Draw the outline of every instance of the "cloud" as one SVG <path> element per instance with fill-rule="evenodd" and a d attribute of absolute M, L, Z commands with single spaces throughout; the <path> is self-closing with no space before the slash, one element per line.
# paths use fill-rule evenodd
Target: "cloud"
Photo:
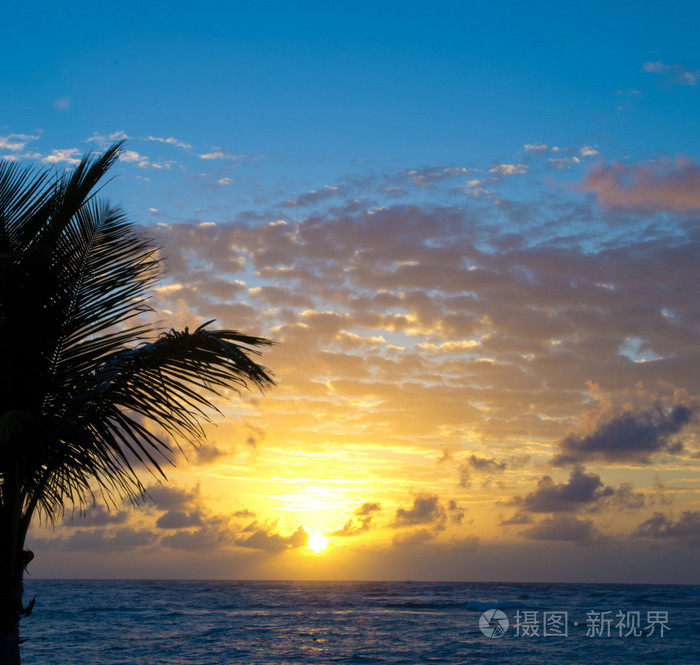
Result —
<path fill-rule="evenodd" d="M 576 156 L 569 156 L 571 157 L 555 158 L 549 158 L 546 163 L 553 168 L 557 170 L 563 170 L 567 168 L 572 165 L 580 164 L 580 159 Z"/>
<path fill-rule="evenodd" d="M 198 155 L 200 159 L 207 160 L 229 160 L 238 161 L 246 158 L 248 155 L 240 154 L 235 154 L 216 148 L 214 148 L 211 152 L 200 154 Z"/>
<path fill-rule="evenodd" d="M 18 134 L 7 134 L 9 135 L 0 136 L 0 149 L 15 151 L 24 150 L 27 144 L 32 141 L 40 139 L 39 135 Z"/>
<path fill-rule="evenodd" d="M 506 462 L 493 458 L 478 457 L 477 455 L 472 454 L 465 463 L 472 469 L 480 472 L 491 473 L 498 473 L 505 470 L 507 466 Z"/>
<path fill-rule="evenodd" d="M 256 515 L 256 513 L 247 509 L 243 509 L 232 513 L 232 516 L 238 518 L 254 518 Z"/>
<path fill-rule="evenodd" d="M 396 534 L 392 541 L 395 546 L 402 547 L 408 547 L 422 544 L 435 538 L 435 533 L 425 528 L 421 528 Z"/>
<path fill-rule="evenodd" d="M 489 172 L 507 176 L 519 174 L 523 174 L 528 172 L 528 166 L 524 164 L 499 164 L 489 169 Z"/>
<path fill-rule="evenodd" d="M 700 78 L 700 70 L 690 70 L 679 64 L 673 65 L 666 64 L 661 60 L 643 63 L 642 72 L 659 75 L 668 85 L 689 86 L 695 86 Z"/>
<path fill-rule="evenodd" d="M 327 535 L 341 537 L 349 537 L 358 535 L 366 532 L 370 529 L 373 513 L 381 511 L 380 503 L 374 502 L 366 502 L 353 511 L 357 519 L 353 518 L 349 518 L 341 528 L 331 532 Z"/>
<path fill-rule="evenodd" d="M 245 423 L 245 427 L 249 432 L 248 436 L 246 437 L 245 444 L 255 449 L 259 443 L 265 440 L 266 436 L 266 432 L 261 428 L 253 425 L 249 423 Z"/>
<path fill-rule="evenodd" d="M 191 149 L 192 146 L 188 143 L 179 140 L 172 137 L 165 138 L 150 136 L 150 134 L 147 138 L 148 141 L 164 143 L 165 144 L 171 145 L 187 150 Z"/>
<path fill-rule="evenodd" d="M 356 509 L 355 509 L 354 513 L 359 516 L 366 516 L 372 514 L 373 512 L 377 512 L 381 510 L 381 504 L 377 502 L 366 502 Z"/>
<path fill-rule="evenodd" d="M 533 518 L 530 514 L 523 512 L 519 512 L 507 519 L 501 519 L 499 523 L 502 526 L 517 526 L 521 525 L 530 524 L 534 522 Z"/>
<path fill-rule="evenodd" d="M 239 537 L 235 540 L 235 544 L 240 547 L 249 548 L 258 550 L 273 554 L 277 553 L 290 549 L 294 549 L 306 546 L 308 543 L 310 535 L 303 524 L 299 524 L 294 531 L 294 532 L 287 536 L 283 536 L 269 527 L 259 527 L 254 529 L 251 534 L 243 537 Z"/>
<path fill-rule="evenodd" d="M 612 496 L 614 492 L 613 488 L 604 486 L 599 476 L 595 474 L 586 474 L 583 467 L 577 466 L 572 470 L 568 481 L 563 483 L 555 483 L 549 475 L 543 476 L 538 482 L 536 490 L 530 493 L 523 498 L 517 497 L 513 502 L 523 510 L 532 513 L 547 512 L 569 512 L 578 510 L 603 498 Z"/>
<path fill-rule="evenodd" d="M 146 156 L 142 155 L 135 151 L 127 149 L 125 149 L 120 152 L 119 157 L 120 160 L 127 163 L 133 163 L 142 168 L 145 168 L 151 166 L 150 159 Z"/>
<path fill-rule="evenodd" d="M 234 542 L 234 532 L 230 527 L 225 516 L 209 517 L 200 527 L 194 530 L 178 530 L 173 533 L 162 538 L 160 542 L 162 546 L 177 550 L 196 552 L 205 552 L 232 546 Z"/>
<path fill-rule="evenodd" d="M 155 534 L 148 530 L 124 527 L 113 531 L 107 531 L 103 529 L 93 529 L 89 530 L 81 529 L 72 532 L 68 537 L 48 539 L 33 539 L 33 546 L 39 549 L 78 551 L 83 550 L 105 552 L 132 550 L 144 546 L 155 544 L 158 538 Z"/>
<path fill-rule="evenodd" d="M 119 130 L 108 134 L 102 134 L 96 133 L 91 137 L 86 140 L 89 142 L 96 142 L 102 148 L 119 141 L 123 141 L 129 139 L 129 136 L 123 131 Z"/>
<path fill-rule="evenodd" d="M 652 455 L 663 453 L 678 454 L 683 448 L 683 444 L 673 438 L 691 422 L 694 410 L 684 405 L 677 405 L 667 410 L 657 403 L 652 409 L 637 412 L 631 411 L 609 417 L 604 416 L 595 424 L 590 432 L 568 434 L 559 444 L 561 452 L 553 458 L 553 464 L 562 465 L 590 460 L 600 460 L 612 463 L 636 462 L 646 464 L 650 463 Z"/>
<path fill-rule="evenodd" d="M 458 524 L 461 524 L 464 518 L 465 514 L 464 509 L 460 508 L 454 500 L 449 500 L 447 507 L 448 514 L 451 522 Z"/>
<path fill-rule="evenodd" d="M 415 497 L 411 508 L 398 508 L 392 526 L 397 527 L 401 527 L 428 524 L 432 525 L 438 529 L 443 529 L 446 518 L 446 512 L 444 507 L 440 502 L 438 496 L 425 493 L 421 493 Z"/>
<path fill-rule="evenodd" d="M 42 162 L 49 164 L 66 163 L 72 165 L 78 164 L 82 155 L 81 151 L 77 148 L 72 148 L 68 149 L 55 149 L 48 155 L 41 158 Z"/>
<path fill-rule="evenodd" d="M 402 184 L 407 179 L 414 185 L 422 189 L 459 176 L 464 176 L 468 171 L 466 168 L 457 166 L 426 166 L 421 168 L 405 170 L 398 174 L 396 181 Z M 402 191 L 400 188 L 384 188 L 385 192 L 388 189 L 389 193 L 398 191 Z"/>
<path fill-rule="evenodd" d="M 589 157 L 596 156 L 600 155 L 600 154 L 596 147 L 592 146 L 584 146 L 579 149 L 580 155 L 584 157 Z"/>
<path fill-rule="evenodd" d="M 479 457 L 473 453 L 470 457 L 463 461 L 460 467 L 460 485 L 463 487 L 468 487 L 470 483 L 472 472 L 476 472 L 480 474 L 496 474 L 504 472 L 507 467 L 507 462 L 492 458 Z"/>
<path fill-rule="evenodd" d="M 189 458 L 190 463 L 196 466 L 203 466 L 212 464 L 217 461 L 226 456 L 227 452 L 219 448 L 214 442 L 199 445 L 195 448 L 194 452 Z"/>
<path fill-rule="evenodd" d="M 156 527 L 162 529 L 175 529 L 186 528 L 196 526 L 201 526 L 202 522 L 201 514 L 197 511 L 188 513 L 181 511 L 173 510 L 169 510 L 158 518 L 156 523 Z"/>
<path fill-rule="evenodd" d="M 531 527 L 522 531 L 521 535 L 531 540 L 557 541 L 590 542 L 600 537 L 591 520 L 581 520 L 575 517 L 564 515 L 557 515 L 539 521 Z"/>
<path fill-rule="evenodd" d="M 288 219 L 277 209 L 256 224 L 235 221 L 202 227 L 199 219 L 163 229 L 163 244 L 174 261 L 173 282 L 198 288 L 177 292 L 192 312 L 221 321 L 221 325 L 264 332 L 281 342 L 264 357 L 280 379 L 278 388 L 259 405 L 265 417 L 242 416 L 268 431 L 268 440 L 301 449 L 304 441 L 386 447 L 387 451 L 404 450 L 419 471 L 405 480 L 429 496 L 443 496 L 428 478 L 443 476 L 446 468 L 428 464 L 438 450 L 451 449 L 457 468 L 462 461 L 473 480 L 481 475 L 518 485 L 507 494 L 531 495 L 531 508 L 542 510 L 548 497 L 553 514 L 611 514 L 614 499 L 626 511 L 640 509 L 642 497 L 630 489 L 600 499 L 608 484 L 592 473 L 588 460 L 608 462 L 613 444 L 599 443 L 608 422 L 617 422 L 638 382 L 648 386 L 650 404 L 658 399 L 669 413 L 675 403 L 661 397 L 684 389 L 697 394 L 697 378 L 693 372 L 698 316 L 697 302 L 689 295 L 700 277 L 699 236 L 681 217 L 632 217 L 596 207 L 593 198 L 567 189 L 550 198 L 534 190 L 535 203 L 499 207 L 509 221 L 508 233 L 492 221 L 493 202 L 459 201 L 464 210 L 439 198 L 439 185 L 432 185 L 430 204 L 376 206 L 376 200 L 341 209 L 336 198 L 318 204 L 326 207 Z M 528 483 L 529 474 L 513 473 L 512 461 L 496 452 L 507 449 L 528 452 L 540 462 L 553 452 L 589 467 L 589 500 L 571 501 L 576 479 L 552 474 L 549 494 Z M 440 514 L 421 513 L 412 497 L 392 506 L 385 522 L 402 522 L 401 530 L 425 529 L 433 534 Z M 601 395 L 617 404 L 568 435 L 574 417 L 590 408 L 591 398 L 584 388 L 590 379 L 598 381 Z M 622 340 L 641 334 L 661 360 L 635 364 L 619 354 Z M 331 525 L 340 534 L 368 541 L 382 535 L 365 525 L 361 515 L 347 514 Z M 234 271 L 244 287 L 231 296 L 210 278 Z M 240 426 L 231 436 L 242 444 L 253 431 Z M 636 462 L 644 453 L 622 452 L 623 463 Z M 452 525 L 447 499 L 443 501 L 445 531 Z M 647 403 L 627 409 L 637 415 L 649 411 Z M 497 497 L 487 513 L 496 523 Z M 174 303 L 175 294 L 162 293 L 163 303 Z M 547 513 L 522 511 L 533 520 Z M 385 509 L 396 496 L 381 496 Z M 641 486 L 637 470 L 628 476 Z M 475 461 L 467 461 L 473 445 Z"/>
<path fill-rule="evenodd" d="M 122 149 L 119 154 L 119 159 L 123 162 L 131 164 L 143 169 L 150 168 L 159 170 L 170 169 L 176 162 L 172 160 L 155 161 L 147 156 L 130 149 Z"/>
<path fill-rule="evenodd" d="M 675 159 L 664 158 L 660 160 L 632 165 L 627 165 L 620 162 L 604 163 L 597 164 L 585 177 L 580 189 L 596 193 L 601 206 L 613 208 L 635 208 L 665 210 L 692 210 L 700 208 L 700 171 L 694 159 L 680 156 Z"/>
<path fill-rule="evenodd" d="M 330 532 L 328 535 L 336 537 L 351 537 L 359 535 L 366 532 L 370 529 L 371 517 L 368 516 L 356 521 L 352 518 L 348 519 L 341 528 Z"/>
<path fill-rule="evenodd" d="M 338 187 L 326 185 L 322 190 L 312 190 L 297 196 L 293 199 L 289 200 L 283 204 L 286 207 L 302 207 L 311 206 L 332 197 L 342 196 L 342 192 Z"/>
<path fill-rule="evenodd" d="M 611 504 L 616 507 L 634 511 L 645 507 L 647 503 L 647 497 L 641 492 L 635 491 L 632 483 L 626 482 L 622 482 L 611 498 Z"/>
<path fill-rule="evenodd" d="M 158 509 L 165 510 L 182 510 L 191 506 L 194 502 L 199 501 L 200 495 L 199 484 L 191 489 L 160 485 L 155 485 L 147 488 L 146 500 L 155 505 Z"/>
<path fill-rule="evenodd" d="M 91 526 L 103 526 L 115 524 L 123 524 L 128 518 L 128 511 L 119 511 L 115 513 L 110 512 L 103 504 L 93 504 L 86 509 L 84 513 L 70 516 L 66 515 L 62 522 L 63 526 L 71 527 L 82 526 L 80 527 Z"/>
<path fill-rule="evenodd" d="M 700 545 L 700 511 L 683 511 L 681 518 L 674 522 L 661 512 L 655 512 L 653 516 L 639 525 L 631 536 L 638 538 L 663 539 L 670 539 L 677 540 L 690 545 Z"/>
<path fill-rule="evenodd" d="M 523 147 L 526 152 L 531 152 L 537 154 L 546 152 L 550 149 L 547 144 L 525 144 Z"/>

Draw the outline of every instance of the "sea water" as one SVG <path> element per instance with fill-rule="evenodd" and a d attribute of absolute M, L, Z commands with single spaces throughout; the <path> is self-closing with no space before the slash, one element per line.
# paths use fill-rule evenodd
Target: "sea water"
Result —
<path fill-rule="evenodd" d="M 693 665 L 700 663 L 700 587 L 686 586 L 383 582 L 325 582 L 26 580 L 26 600 L 36 596 L 35 612 L 22 623 L 24 665 L 190 665 L 326 663 L 369 664 L 400 663 L 490 664 L 647 663 Z"/>

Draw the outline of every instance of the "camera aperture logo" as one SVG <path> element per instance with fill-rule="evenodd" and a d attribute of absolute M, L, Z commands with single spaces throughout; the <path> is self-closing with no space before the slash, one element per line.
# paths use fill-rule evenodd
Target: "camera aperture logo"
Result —
<path fill-rule="evenodd" d="M 503 611 L 496 609 L 489 609 L 482 614 L 479 620 L 479 626 L 482 633 L 487 637 L 494 638 L 504 636 L 509 627 L 509 621 L 507 616 Z"/>

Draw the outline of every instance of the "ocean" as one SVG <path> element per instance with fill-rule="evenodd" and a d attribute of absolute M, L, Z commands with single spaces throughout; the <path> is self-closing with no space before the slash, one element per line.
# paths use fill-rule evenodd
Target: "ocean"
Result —
<path fill-rule="evenodd" d="M 439 664 L 560 664 L 576 663 L 697 665 L 700 659 L 700 587 L 641 585 L 371 582 L 37 580 L 27 579 L 25 601 L 37 596 L 33 615 L 22 621 L 23 665 L 224 665 L 232 662 L 265 665 L 325 663 L 370 664 L 399 663 L 408 665 Z"/>

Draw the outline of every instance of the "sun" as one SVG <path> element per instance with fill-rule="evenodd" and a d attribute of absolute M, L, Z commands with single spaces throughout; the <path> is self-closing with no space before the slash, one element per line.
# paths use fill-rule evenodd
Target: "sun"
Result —
<path fill-rule="evenodd" d="M 308 548 L 314 552 L 318 554 L 326 549 L 328 544 L 328 540 L 323 536 L 320 530 L 316 527 L 310 535 L 308 541 Z"/>

